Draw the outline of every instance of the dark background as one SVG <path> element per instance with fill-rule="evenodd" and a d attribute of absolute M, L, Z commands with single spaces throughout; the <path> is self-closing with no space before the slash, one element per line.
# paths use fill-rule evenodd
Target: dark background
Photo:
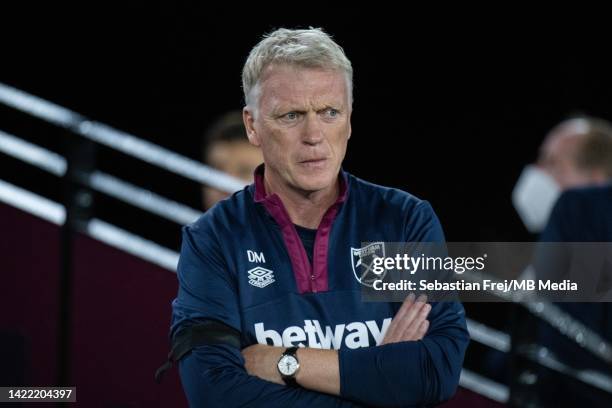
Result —
<path fill-rule="evenodd" d="M 598 51 L 594 40 L 606 38 L 571 26 L 529 30 L 530 24 L 519 20 L 505 24 L 491 17 L 474 24 L 461 20 L 445 21 L 434 16 L 389 9 L 379 17 L 362 13 L 360 18 L 348 17 L 346 9 L 334 12 L 324 8 L 285 5 L 272 16 L 245 5 L 223 14 L 204 5 L 177 5 L 173 2 L 150 3 L 127 1 L 121 5 L 42 10 L 26 8 L 4 16 L 15 25 L 5 26 L 0 80 L 193 158 L 200 159 L 200 140 L 206 126 L 219 114 L 242 106 L 241 67 L 249 51 L 262 34 L 277 27 L 323 26 L 344 48 L 355 70 L 355 96 L 352 137 L 344 167 L 360 177 L 382 184 L 399 187 L 430 201 L 441 219 L 449 240 L 516 241 L 530 239 L 510 203 L 510 192 L 523 166 L 534 159 L 540 142 L 550 128 L 568 115 L 580 112 L 611 118 L 612 92 L 611 65 L 603 48 Z M 197 185 L 100 147 L 98 166 L 103 170 L 199 208 Z M 109 199 L 98 197 L 97 214 L 175 248 L 179 235 L 164 221 L 154 222 Z M 61 151 L 51 130 L 2 107 L 4 129 L 8 131 L 14 127 L 17 135 Z M 23 169 L 22 184 L 47 177 L 34 177 Z"/>

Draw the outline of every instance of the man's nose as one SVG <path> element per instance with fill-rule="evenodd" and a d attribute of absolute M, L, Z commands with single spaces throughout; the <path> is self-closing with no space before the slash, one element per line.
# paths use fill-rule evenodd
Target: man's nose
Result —
<path fill-rule="evenodd" d="M 307 116 L 304 125 L 302 139 L 303 143 L 310 145 L 315 145 L 319 143 L 323 140 L 324 136 L 323 129 L 320 122 L 317 114 L 310 112 Z"/>

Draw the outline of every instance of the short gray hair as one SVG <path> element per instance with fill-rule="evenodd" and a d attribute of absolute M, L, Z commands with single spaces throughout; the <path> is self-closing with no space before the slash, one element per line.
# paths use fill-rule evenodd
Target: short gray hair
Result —
<path fill-rule="evenodd" d="M 353 72 L 351 63 L 340 46 L 326 33 L 320 28 L 313 28 L 307 29 L 278 29 L 264 36 L 262 40 L 252 49 L 243 68 L 242 77 L 245 104 L 255 110 L 257 109 L 259 84 L 262 73 L 266 67 L 273 63 L 293 65 L 308 68 L 338 69 L 344 72 L 346 76 L 349 101 L 352 105 Z"/>

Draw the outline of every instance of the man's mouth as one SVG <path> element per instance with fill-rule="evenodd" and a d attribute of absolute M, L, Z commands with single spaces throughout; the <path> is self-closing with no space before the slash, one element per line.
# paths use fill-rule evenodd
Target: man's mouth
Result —
<path fill-rule="evenodd" d="M 299 162 L 300 165 L 308 167 L 319 167 L 323 165 L 327 160 L 326 158 L 315 158 L 317 159 L 313 159 L 303 160 Z"/>

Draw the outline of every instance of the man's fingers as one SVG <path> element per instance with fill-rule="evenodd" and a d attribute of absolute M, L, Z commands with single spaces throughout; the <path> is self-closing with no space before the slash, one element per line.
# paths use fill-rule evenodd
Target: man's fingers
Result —
<path fill-rule="evenodd" d="M 427 331 L 429 327 L 429 322 L 428 320 L 424 320 L 419 326 L 417 334 L 417 339 L 415 340 L 419 340 L 423 338 L 427 332 Z"/>
<path fill-rule="evenodd" d="M 415 299 L 413 293 L 404 300 L 404 302 L 393 319 L 383 340 L 382 344 L 393 343 L 403 341 L 417 340 L 423 337 L 420 330 L 422 330 L 421 325 L 426 319 L 431 309 L 430 305 L 426 303 L 428 298 L 424 295 L 420 295 L 418 299 Z M 427 331 L 427 327 L 423 330 Z"/>
<path fill-rule="evenodd" d="M 401 336 L 402 331 L 398 329 L 404 317 L 414 302 L 416 296 L 412 293 L 410 293 L 403 302 L 401 307 L 393 318 L 383 341 L 383 344 L 398 341 L 395 339 Z"/>
<path fill-rule="evenodd" d="M 400 337 L 404 340 L 417 340 L 419 329 L 422 323 L 426 320 L 431 308 L 430 304 L 422 304 L 420 308 L 408 325 L 403 327 L 403 331 Z M 419 303 L 415 303 L 415 307 L 416 305 Z"/>
<path fill-rule="evenodd" d="M 416 329 L 422 320 L 426 317 L 429 312 L 430 307 L 426 304 L 427 297 L 421 294 L 416 300 L 398 323 L 398 328 L 397 326 L 398 333 L 403 333 L 410 329 L 414 321 L 416 320 L 418 324 L 414 328 L 413 332 L 416 332 Z"/>
<path fill-rule="evenodd" d="M 397 315 L 393 318 L 398 318 L 398 320 L 401 320 L 406 314 L 410 309 L 412 305 L 415 301 L 415 297 L 414 293 L 410 293 L 406 298 L 402 304 L 402 305 L 396 314 Z"/>

